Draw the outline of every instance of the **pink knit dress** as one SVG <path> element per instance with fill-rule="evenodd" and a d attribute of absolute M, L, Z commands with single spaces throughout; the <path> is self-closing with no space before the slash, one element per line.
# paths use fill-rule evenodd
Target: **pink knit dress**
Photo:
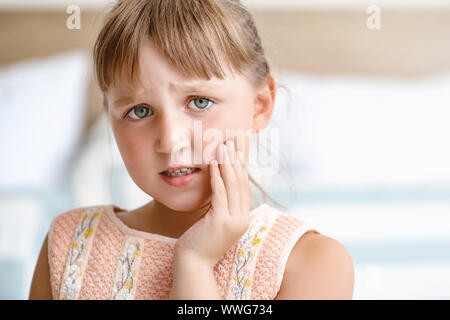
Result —
<path fill-rule="evenodd" d="M 48 255 L 53 299 L 93 299 L 112 300 L 135 299 L 139 300 L 156 299 L 169 299 L 173 276 L 172 271 L 173 248 L 177 239 L 129 228 L 115 213 L 123 210 L 114 205 L 103 205 L 78 208 L 63 213 L 53 218 L 48 235 Z M 226 253 L 215 266 L 213 271 L 222 297 L 228 300 L 250 299 L 255 300 L 273 300 L 279 291 L 288 257 L 297 240 L 305 233 L 310 230 L 315 233 L 320 233 L 300 219 L 290 216 L 267 204 L 263 204 L 250 211 L 251 221 L 250 226 L 240 239 Z"/>

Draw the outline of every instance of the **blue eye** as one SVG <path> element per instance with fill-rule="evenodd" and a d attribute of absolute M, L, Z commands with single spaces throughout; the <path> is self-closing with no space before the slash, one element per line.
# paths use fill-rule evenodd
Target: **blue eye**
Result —
<path fill-rule="evenodd" d="M 205 112 L 209 110 L 211 105 L 215 102 L 205 97 L 195 97 L 195 98 L 191 100 L 188 104 L 193 111 L 196 112 Z M 126 113 L 125 118 L 128 117 L 135 120 L 138 120 L 146 118 L 151 110 L 150 108 L 146 107 L 143 105 L 137 105 L 131 109 Z M 135 116 L 129 116 L 129 114 L 135 113 Z M 153 110 L 152 113 L 153 115 Z"/>
<path fill-rule="evenodd" d="M 148 114 L 150 109 L 144 106 L 140 105 L 135 107 L 134 107 L 131 109 L 129 111 L 126 115 L 133 113 L 134 110 L 134 112 L 137 116 L 137 118 L 131 117 L 131 118 L 136 120 L 145 118 Z"/>
<path fill-rule="evenodd" d="M 211 100 L 207 98 L 203 97 L 196 97 L 190 101 L 188 105 L 191 105 L 191 103 L 196 101 L 199 103 L 195 103 L 195 107 L 192 107 L 192 109 L 196 112 L 201 112 L 208 109 L 214 102 Z M 211 104 L 211 105 L 209 104 L 210 102 Z"/>

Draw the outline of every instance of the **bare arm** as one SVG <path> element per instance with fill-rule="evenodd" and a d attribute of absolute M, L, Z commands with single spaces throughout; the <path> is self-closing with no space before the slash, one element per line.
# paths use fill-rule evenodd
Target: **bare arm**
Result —
<path fill-rule="evenodd" d="M 37 263 L 35 269 L 30 290 L 29 296 L 28 300 L 52 300 L 52 295 L 50 283 L 50 276 L 48 260 L 48 233 L 42 246 Z"/>
<path fill-rule="evenodd" d="M 289 257 L 280 290 L 276 298 L 285 300 L 296 299 L 333 300 L 352 299 L 354 284 L 354 270 L 351 258 L 344 246 L 334 239 L 323 235 L 310 233 L 303 236 L 298 240 Z"/>
<path fill-rule="evenodd" d="M 179 300 L 183 299 L 188 300 L 222 300 L 213 271 L 213 268 L 206 264 L 193 259 L 179 259 L 175 258 L 173 266 L 173 286 L 171 290 L 170 297 L 171 300 Z"/>

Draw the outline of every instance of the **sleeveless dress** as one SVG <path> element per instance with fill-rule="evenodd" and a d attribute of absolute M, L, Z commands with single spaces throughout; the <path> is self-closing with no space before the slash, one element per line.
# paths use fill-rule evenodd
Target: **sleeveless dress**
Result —
<path fill-rule="evenodd" d="M 134 300 L 168 299 L 173 279 L 172 269 L 173 247 L 177 239 L 129 228 L 116 214 L 119 211 L 126 211 L 112 204 L 77 208 L 55 216 L 51 222 L 48 235 L 48 256 L 53 299 L 108 300 Z M 295 217 L 286 214 L 267 204 L 261 204 L 250 212 L 251 221 L 248 229 L 217 263 L 213 270 L 222 298 L 229 300 L 274 300 L 279 291 L 288 257 L 297 240 L 308 231 L 320 234 L 307 223 Z"/>

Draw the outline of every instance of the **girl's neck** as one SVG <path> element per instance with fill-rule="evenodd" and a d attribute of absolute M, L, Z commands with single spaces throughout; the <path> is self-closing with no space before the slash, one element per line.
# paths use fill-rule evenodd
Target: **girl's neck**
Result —
<path fill-rule="evenodd" d="M 139 224 L 147 230 L 152 230 L 148 232 L 159 234 L 173 238 L 178 238 L 205 214 L 206 214 L 209 208 L 209 204 L 194 211 L 177 211 L 169 208 L 156 200 L 153 200 L 141 208 L 136 209 L 136 219 L 140 221 Z"/>
<path fill-rule="evenodd" d="M 128 218 L 127 222 L 132 228 L 151 233 L 158 234 L 177 239 L 187 230 L 199 220 L 202 216 L 208 212 L 210 206 L 209 203 L 203 207 L 200 208 L 193 211 L 176 211 L 169 208 L 155 200 L 153 200 L 142 207 L 127 213 Z M 252 205 L 250 209 L 251 210 L 255 209 Z"/>

